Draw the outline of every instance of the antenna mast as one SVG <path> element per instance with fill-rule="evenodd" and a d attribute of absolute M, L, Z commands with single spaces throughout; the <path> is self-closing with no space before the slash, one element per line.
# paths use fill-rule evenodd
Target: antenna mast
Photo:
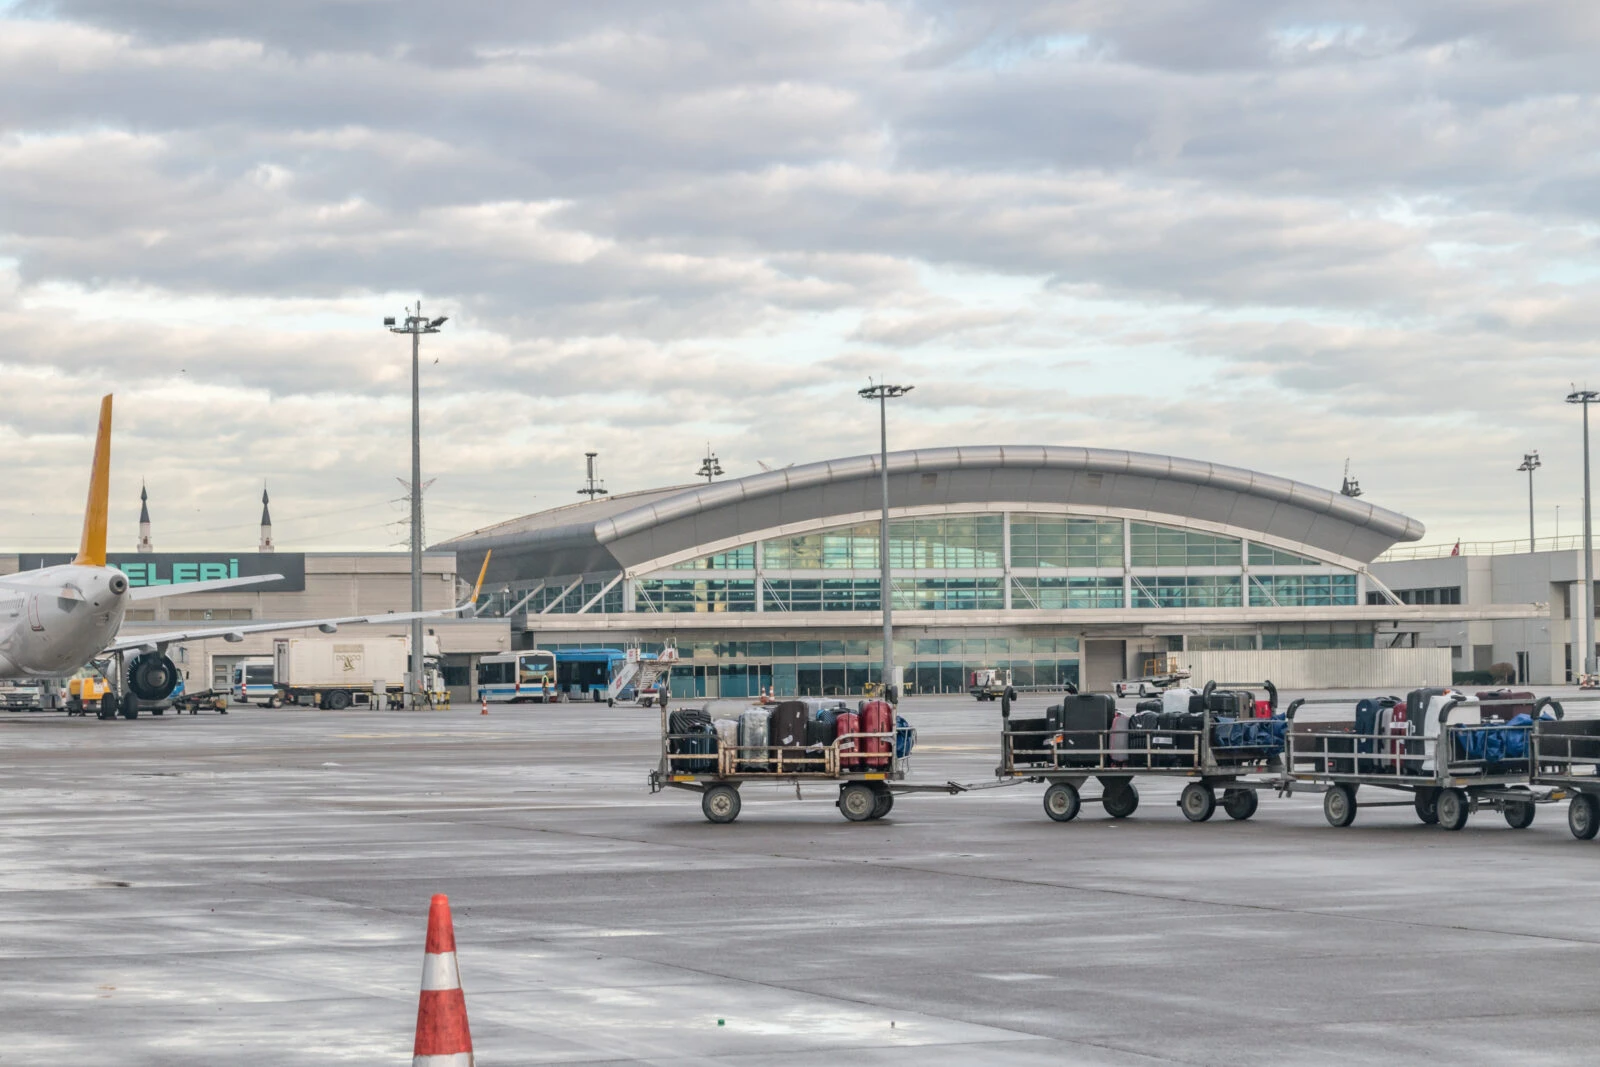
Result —
<path fill-rule="evenodd" d="M 592 502 L 598 495 L 607 495 L 608 491 L 596 477 L 596 459 L 599 453 L 593 452 L 586 452 L 587 485 L 576 492 L 580 495 L 586 495 Z"/>

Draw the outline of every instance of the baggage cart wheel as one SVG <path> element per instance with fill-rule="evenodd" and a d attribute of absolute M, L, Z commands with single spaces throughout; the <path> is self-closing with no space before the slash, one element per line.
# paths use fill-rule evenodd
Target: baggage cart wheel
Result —
<path fill-rule="evenodd" d="M 878 801 L 877 795 L 869 785 L 863 782 L 852 782 L 842 786 L 838 806 L 846 820 L 856 822 L 869 821 L 877 809 Z"/>
<path fill-rule="evenodd" d="M 1139 802 L 1139 795 L 1135 787 L 1130 782 L 1122 782 L 1111 786 L 1107 786 L 1102 797 L 1102 801 L 1107 814 L 1114 818 L 1125 818 L 1136 812 Z"/>
<path fill-rule="evenodd" d="M 1437 805 L 1437 791 L 1430 789 L 1417 789 L 1414 798 L 1414 806 L 1417 816 L 1422 823 L 1429 825 L 1437 824 L 1439 820 Z"/>
<path fill-rule="evenodd" d="M 878 793 L 872 819 L 882 819 L 890 813 L 894 805 L 894 794 L 885 788 Z"/>
<path fill-rule="evenodd" d="M 741 807 L 741 800 L 739 792 L 735 787 L 723 784 L 719 784 L 707 789 L 702 796 L 702 809 L 705 816 L 709 821 L 719 824 L 732 823 L 738 817 Z"/>
<path fill-rule="evenodd" d="M 1356 817 L 1357 804 L 1354 792 L 1348 785 L 1339 784 L 1330 787 L 1324 795 L 1324 815 L 1329 824 L 1335 827 L 1345 827 L 1350 825 Z"/>
<path fill-rule="evenodd" d="M 1528 828 L 1533 823 L 1536 810 L 1535 804 L 1530 801 L 1524 802 L 1506 802 L 1502 813 L 1509 827 L 1520 830 Z"/>
<path fill-rule="evenodd" d="M 1180 797 L 1179 805 L 1185 817 L 1192 822 L 1204 822 L 1212 817 L 1216 808 L 1216 798 L 1213 788 L 1198 782 L 1185 785 Z"/>
<path fill-rule="evenodd" d="M 1258 796 L 1256 791 L 1247 789 L 1232 789 L 1224 791 L 1223 806 L 1230 818 L 1239 821 L 1249 820 L 1256 812 L 1258 805 Z"/>
<path fill-rule="evenodd" d="M 1440 791 L 1437 800 L 1437 809 L 1440 826 L 1446 830 L 1458 831 L 1466 825 L 1470 812 L 1469 800 L 1461 789 L 1449 788 Z"/>
<path fill-rule="evenodd" d="M 1600 830 L 1600 799 L 1593 794 L 1579 793 L 1573 797 L 1568 810 L 1568 822 L 1570 833 L 1579 840 L 1592 840 Z"/>
<path fill-rule="evenodd" d="M 1076 818 L 1082 806 L 1078 790 L 1069 783 L 1058 782 L 1050 785 L 1045 792 L 1043 800 L 1044 809 L 1049 818 L 1058 822 L 1067 822 Z"/>

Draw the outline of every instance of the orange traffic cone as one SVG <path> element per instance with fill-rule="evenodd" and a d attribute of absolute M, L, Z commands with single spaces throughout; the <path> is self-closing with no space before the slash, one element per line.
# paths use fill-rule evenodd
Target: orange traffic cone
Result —
<path fill-rule="evenodd" d="M 414 1049 L 413 1067 L 475 1067 L 465 1003 L 458 970 L 452 921 L 447 895 L 435 894 L 431 901 Z"/>
<path fill-rule="evenodd" d="M 481 708 L 480 715 L 489 715 L 486 697 L 481 700 Z"/>

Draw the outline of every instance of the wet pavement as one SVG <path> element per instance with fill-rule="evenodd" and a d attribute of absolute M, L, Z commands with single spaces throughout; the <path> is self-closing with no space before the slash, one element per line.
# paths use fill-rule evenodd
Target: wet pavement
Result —
<path fill-rule="evenodd" d="M 1049 822 L 1036 784 L 963 795 L 902 797 L 886 821 L 851 825 L 837 813 L 833 789 L 749 784 L 737 823 L 709 825 L 692 793 L 647 793 L 659 719 L 652 711 L 576 705 L 409 713 L 238 709 L 231 715 L 102 722 L 13 713 L 0 718 L 0 1064 L 368 1064 L 409 1062 L 429 894 L 450 894 L 470 1018 L 480 1064 L 728 1063 L 799 1064 L 1057 1064 L 1590 1063 L 1600 978 L 1600 843 L 1573 840 L 1561 805 L 1544 807 L 1526 832 L 1482 811 L 1459 834 L 1419 826 L 1409 806 L 1364 809 L 1351 829 L 1330 829 L 1316 796 L 1263 797 L 1252 821 L 1185 822 L 1171 782 L 1144 781 L 1139 812 L 1118 822 L 1089 802 L 1073 824 Z M 914 781 L 986 781 L 996 762 L 997 705 L 928 696 L 902 705 L 920 732 Z"/>

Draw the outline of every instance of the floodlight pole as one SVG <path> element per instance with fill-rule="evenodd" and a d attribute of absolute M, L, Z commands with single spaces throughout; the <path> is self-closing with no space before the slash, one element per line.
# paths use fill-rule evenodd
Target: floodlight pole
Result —
<path fill-rule="evenodd" d="M 431 321 L 422 316 L 420 299 L 404 320 L 404 325 L 397 325 L 392 318 L 384 320 L 384 325 L 396 334 L 410 334 L 412 339 L 411 477 L 410 502 L 411 611 L 418 614 L 423 610 L 422 545 L 423 535 L 421 501 L 422 490 L 420 452 L 420 335 L 440 332 L 439 327 L 447 320 L 443 317 Z M 422 692 L 425 678 L 425 650 L 422 618 L 414 618 L 411 625 L 411 663 L 406 688 L 408 704 L 414 706 L 417 696 Z"/>
<path fill-rule="evenodd" d="M 881 683 L 885 697 L 897 704 L 899 697 L 897 689 L 891 687 L 894 669 L 889 512 L 889 489 L 887 463 L 886 400 L 901 397 L 913 390 L 914 386 L 874 384 L 858 391 L 858 395 L 866 399 L 877 399 L 880 406 L 880 474 L 882 497 L 882 506 L 880 522 L 880 599 L 883 623 L 883 651 Z"/>
<path fill-rule="evenodd" d="M 1581 404 L 1583 408 L 1583 455 L 1584 482 L 1583 549 L 1582 572 L 1584 583 L 1583 597 L 1584 609 L 1580 624 L 1580 637 L 1583 643 L 1582 674 L 1594 674 L 1594 662 L 1593 621 L 1594 617 L 1592 563 L 1593 559 L 1589 429 L 1588 406 L 1600 399 L 1600 391 L 1575 390 L 1565 397 L 1567 403 Z"/>
<path fill-rule="evenodd" d="M 1516 469 L 1520 472 L 1527 472 L 1528 476 L 1530 554 L 1535 551 L 1535 534 L 1534 501 L 1533 472 L 1541 466 L 1540 458 L 1537 450 L 1524 455 L 1521 465 Z"/>

